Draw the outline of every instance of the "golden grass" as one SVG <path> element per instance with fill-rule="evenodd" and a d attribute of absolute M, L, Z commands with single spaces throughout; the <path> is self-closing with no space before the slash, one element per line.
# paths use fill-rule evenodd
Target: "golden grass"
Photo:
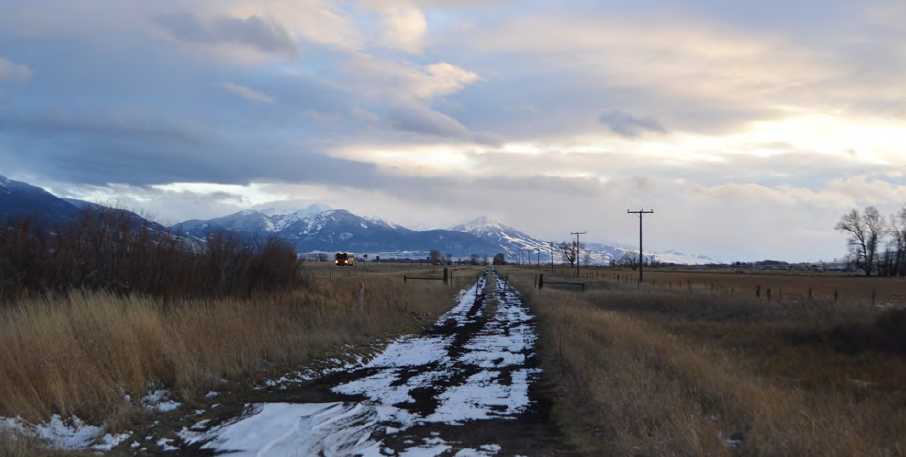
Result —
<path fill-rule="evenodd" d="M 714 293 L 635 288 L 616 284 L 597 284 L 598 289 L 585 294 L 555 290 L 532 290 L 532 276 L 525 272 L 510 277 L 539 316 L 545 374 L 561 388 L 556 414 L 573 444 L 588 455 L 840 455 L 905 455 L 906 389 L 894 382 L 906 373 L 906 361 L 900 355 L 868 351 L 856 356 L 844 355 L 825 345 L 794 338 L 798 335 L 819 334 L 844 321 L 868 322 L 875 316 L 871 310 L 828 306 L 802 310 Z M 737 447 L 728 446 L 727 439 L 739 439 Z"/>
<path fill-rule="evenodd" d="M 103 292 L 75 292 L 38 301 L 23 302 L 0 312 L 0 416 L 20 416 L 34 422 L 55 414 L 74 415 L 93 423 L 124 424 L 142 412 L 135 400 L 145 395 L 150 382 L 172 389 L 178 400 L 190 400 L 218 387 L 222 378 L 243 386 L 277 371 L 296 368 L 329 352 L 341 352 L 345 345 L 363 345 L 429 324 L 453 304 L 451 296 L 475 276 L 463 273 L 454 287 L 445 288 L 438 282 L 411 282 L 404 285 L 400 276 L 378 275 L 314 280 L 309 288 L 248 299 L 201 300 L 172 302 L 137 296 L 119 296 Z M 358 301 L 359 281 L 366 282 L 365 306 L 361 308 Z M 0 445 L 1 451 L 14 456 L 15 445 Z"/>

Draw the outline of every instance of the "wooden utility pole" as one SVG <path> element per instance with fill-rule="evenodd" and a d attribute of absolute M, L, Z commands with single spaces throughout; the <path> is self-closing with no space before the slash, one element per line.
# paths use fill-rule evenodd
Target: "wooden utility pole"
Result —
<path fill-rule="evenodd" d="M 627 210 L 627 213 L 637 214 L 639 218 L 640 222 L 640 237 L 639 276 L 639 283 L 641 284 L 643 281 L 643 266 L 644 262 L 643 257 L 643 227 L 642 223 L 644 214 L 653 214 L 653 210 L 647 210 L 633 211 Z"/>
<path fill-rule="evenodd" d="M 554 270 L 554 263 L 553 246 L 554 242 L 552 241 L 550 243 L 551 267 L 551 271 L 553 274 Z"/>
<path fill-rule="evenodd" d="M 571 234 L 575 234 L 577 236 L 576 251 L 575 257 L 576 267 L 576 276 L 579 277 L 580 275 L 579 264 L 580 248 L 579 239 L 579 235 L 584 234 L 586 234 L 586 232 L 571 232 Z"/>

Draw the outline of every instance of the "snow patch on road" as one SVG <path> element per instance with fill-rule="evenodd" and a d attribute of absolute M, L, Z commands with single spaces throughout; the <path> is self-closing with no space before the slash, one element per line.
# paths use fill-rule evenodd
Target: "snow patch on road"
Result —
<path fill-rule="evenodd" d="M 416 425 L 439 423 L 457 425 L 474 420 L 513 418 L 526 410 L 530 403 L 527 389 L 539 370 L 525 367 L 527 359 L 534 356 L 535 335 L 529 322 L 533 319 L 522 305 L 517 295 L 504 290 L 503 281 L 496 281 L 498 304 L 496 312 L 476 330 L 455 330 L 454 335 L 445 333 L 481 322 L 487 303 L 481 303 L 487 276 L 482 276 L 476 285 L 460 292 L 457 305 L 442 316 L 428 334 L 405 336 L 391 343 L 381 354 L 359 369 L 362 377 L 333 387 L 332 392 L 351 396 L 364 396 L 369 401 L 310 404 L 265 403 L 252 406 L 242 418 L 202 433 L 193 427 L 180 431 L 179 436 L 187 443 L 205 442 L 203 448 L 238 456 L 271 455 L 359 455 L 370 457 L 393 455 L 418 457 L 448 454 L 454 447 L 436 436 L 402 450 L 391 449 L 383 445 L 385 436 L 402 432 Z M 476 449 L 459 449 L 455 456 L 491 456 L 500 451 L 500 445 L 488 444 Z M 419 404 L 413 394 L 420 389 L 419 398 L 429 395 L 435 402 Z M 466 341 L 456 339 L 463 336 L 469 336 Z"/>

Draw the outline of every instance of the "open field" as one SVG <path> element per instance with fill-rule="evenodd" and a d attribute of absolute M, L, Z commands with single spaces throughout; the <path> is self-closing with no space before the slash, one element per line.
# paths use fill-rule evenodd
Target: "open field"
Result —
<path fill-rule="evenodd" d="M 906 278 L 851 275 L 835 272 L 768 271 L 750 270 L 664 269 L 644 269 L 644 287 L 670 289 L 686 288 L 714 290 L 744 297 L 755 297 L 756 286 L 761 286 L 761 300 L 767 300 L 767 288 L 772 290 L 772 300 L 807 300 L 811 289 L 812 299 L 822 301 L 833 301 L 835 289 L 839 300 L 851 303 L 870 303 L 874 288 L 877 304 L 906 305 Z M 607 279 L 638 286 L 638 270 L 618 268 L 581 267 L 580 277 L 586 279 Z M 575 269 L 556 266 L 554 276 L 575 278 Z M 551 272 L 550 266 L 532 267 L 536 272 L 544 273 L 546 278 Z"/>
<path fill-rule="evenodd" d="M 154 418 L 137 403 L 154 386 L 170 390 L 175 400 L 191 405 L 210 390 L 246 390 L 255 382 L 299 368 L 333 354 L 372 350 L 371 346 L 397 334 L 420 330 L 452 305 L 452 296 L 483 268 L 459 267 L 450 288 L 437 281 L 411 281 L 404 285 L 401 274 L 350 269 L 337 277 L 311 277 L 306 280 L 307 285 L 293 290 L 244 298 L 172 301 L 135 295 L 117 295 L 107 292 L 76 291 L 18 303 L 0 311 L 0 416 L 11 417 L 20 416 L 31 421 L 47 420 L 54 413 L 66 417 L 73 415 L 95 424 L 107 424 L 112 431 L 141 428 L 140 424 Z M 35 449 L 17 450 L 22 445 L 7 441 L 0 455 L 32 455 Z M 359 284 L 365 283 L 364 307 L 359 304 Z M 421 268 L 420 275 L 429 275 L 428 268 Z"/>
<path fill-rule="evenodd" d="M 868 306 L 862 301 L 806 301 L 754 299 L 754 293 L 742 296 L 710 291 L 710 287 L 679 288 L 647 287 L 605 279 L 585 279 L 590 287 L 586 293 L 546 288 L 541 291 L 532 288 L 536 270 L 504 268 L 538 316 L 545 375 L 561 392 L 554 411 L 571 442 L 588 455 L 906 455 L 906 388 L 901 380 L 906 379 L 906 311 Z M 702 279 L 700 284 L 726 277 L 725 285 L 738 285 L 733 275 L 652 274 L 652 278 Z M 856 285 L 889 282 L 885 279 L 793 278 L 828 283 L 850 279 Z M 759 275 L 758 280 L 785 280 L 787 275 Z"/>

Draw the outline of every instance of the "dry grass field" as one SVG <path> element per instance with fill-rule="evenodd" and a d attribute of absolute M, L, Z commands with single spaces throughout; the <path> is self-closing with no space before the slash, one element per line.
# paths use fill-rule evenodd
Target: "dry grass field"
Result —
<path fill-rule="evenodd" d="M 365 350 L 377 340 L 422 329 L 453 304 L 452 296 L 476 277 L 481 268 L 458 267 L 452 287 L 445 287 L 438 281 L 411 281 L 405 284 L 398 272 L 334 268 L 332 277 L 310 276 L 305 287 L 247 298 L 172 301 L 135 295 L 117 295 L 107 292 L 76 291 L 10 305 L 0 312 L 0 416 L 19 416 L 34 421 L 46 420 L 51 414 L 75 415 L 94 424 L 107 424 L 116 432 L 148 419 L 136 400 L 146 394 L 151 383 L 168 388 L 177 401 L 190 401 L 212 390 L 227 388 L 243 389 L 255 382 L 299 368 L 329 353 L 350 352 L 349 345 Z M 37 451 L 31 444 L 0 438 L 0 455 L 34 455 Z M 409 274 L 434 275 L 427 267 L 409 269 Z M 365 283 L 364 307 L 359 304 L 359 284 Z"/>
<path fill-rule="evenodd" d="M 833 300 L 835 289 L 839 300 L 851 303 L 870 303 L 874 289 L 877 304 L 906 305 L 906 278 L 870 277 L 830 272 L 758 270 L 742 270 L 666 269 L 660 268 L 644 270 L 644 287 L 669 288 L 687 288 L 723 291 L 746 297 L 755 297 L 756 286 L 761 286 L 761 299 L 767 300 L 767 288 L 772 290 L 772 300 L 808 300 L 810 289 L 814 300 Z M 638 271 L 632 269 L 584 267 L 579 270 L 582 279 L 608 279 L 638 285 Z M 555 277 L 575 277 L 575 269 L 555 267 Z M 536 271 L 547 275 L 551 273 L 551 267 L 542 267 Z"/>
<path fill-rule="evenodd" d="M 906 310 L 868 306 L 863 300 L 807 300 L 795 299 L 755 300 L 754 293 L 736 294 L 710 289 L 710 280 L 727 287 L 741 287 L 752 278 L 740 275 L 652 274 L 651 279 L 683 281 L 698 278 L 709 287 L 643 287 L 614 280 L 585 278 L 590 288 L 584 293 L 546 287 L 540 291 L 532 287 L 537 271 L 508 267 L 504 269 L 538 315 L 545 375 L 559 390 L 555 414 L 574 445 L 587 455 L 663 456 L 724 455 L 728 456 L 783 455 L 873 456 L 906 455 L 906 325 Z M 791 292 L 796 280 L 809 280 L 820 286 L 848 280 L 857 288 L 879 283 L 904 284 L 882 279 L 788 277 Z M 765 286 L 782 283 L 786 276 L 768 275 L 755 278 Z M 891 294 L 903 292 L 890 286 Z"/>

